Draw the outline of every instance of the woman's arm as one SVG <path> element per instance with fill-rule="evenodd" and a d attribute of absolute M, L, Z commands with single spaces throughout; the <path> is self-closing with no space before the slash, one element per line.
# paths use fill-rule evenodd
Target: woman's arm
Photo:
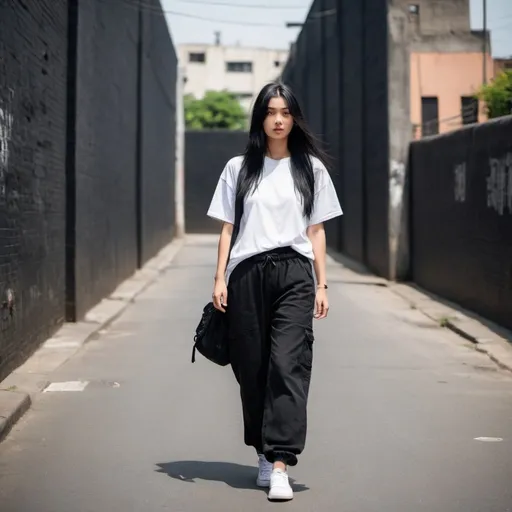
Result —
<path fill-rule="evenodd" d="M 217 264 L 217 268 L 215 276 L 215 280 L 225 280 L 225 275 L 229 250 L 233 231 L 233 224 L 228 223 L 224 221 L 221 231 L 219 239 L 218 247 Z"/>
<path fill-rule="evenodd" d="M 323 224 L 317 224 L 309 227 L 307 233 L 312 245 L 315 258 L 314 263 L 315 272 L 318 284 L 321 286 L 326 285 L 326 238 Z"/>
<path fill-rule="evenodd" d="M 324 287 L 327 285 L 326 276 L 326 240 L 325 231 L 323 223 L 308 226 L 307 234 L 312 244 L 313 251 L 315 258 L 314 263 L 314 267 L 318 285 L 316 296 L 316 305 L 315 318 L 320 319 L 324 318 L 328 315 L 329 305 L 327 295 L 327 291 Z"/>
<path fill-rule="evenodd" d="M 220 311 L 225 312 L 224 306 L 227 306 L 227 289 L 225 277 L 226 270 L 233 229 L 233 225 L 224 221 L 219 239 L 217 261 L 217 268 L 216 270 L 213 297 L 214 306 Z"/>

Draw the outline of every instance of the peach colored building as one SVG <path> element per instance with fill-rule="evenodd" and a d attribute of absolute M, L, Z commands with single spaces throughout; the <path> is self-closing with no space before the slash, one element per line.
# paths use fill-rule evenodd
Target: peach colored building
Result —
<path fill-rule="evenodd" d="M 470 0 L 388 0 L 395 10 L 394 21 L 395 41 L 403 41 L 407 43 L 409 84 L 410 104 L 410 120 L 413 126 L 413 137 L 418 138 L 422 136 L 446 132 L 459 128 L 464 124 L 485 120 L 485 113 L 482 105 L 473 97 L 484 81 L 484 40 L 486 44 L 486 79 L 491 80 L 494 75 L 494 64 L 491 54 L 489 33 L 472 30 L 470 22 Z M 397 60 L 394 66 L 401 66 Z"/>
<path fill-rule="evenodd" d="M 483 84 L 483 54 L 474 52 L 412 52 L 410 59 L 410 105 L 411 119 L 415 132 L 415 138 L 430 134 L 447 132 L 459 128 L 465 124 L 469 124 L 486 120 L 485 112 L 482 104 L 474 99 L 474 95 Z M 491 56 L 487 54 L 487 79 L 491 80 L 494 75 L 494 64 Z"/>

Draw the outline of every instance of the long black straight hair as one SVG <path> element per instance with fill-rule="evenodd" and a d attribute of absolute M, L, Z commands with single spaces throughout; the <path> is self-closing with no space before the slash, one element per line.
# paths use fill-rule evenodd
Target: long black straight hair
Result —
<path fill-rule="evenodd" d="M 294 123 L 288 138 L 288 148 L 291 158 L 291 170 L 295 188 L 299 193 L 302 199 L 304 216 L 309 218 L 312 213 L 314 203 L 315 187 L 314 173 L 311 157 L 317 157 L 327 167 L 328 159 L 324 152 L 320 149 L 315 138 L 306 124 L 300 105 L 295 95 L 287 85 L 279 82 L 274 82 L 264 86 L 257 97 L 254 105 L 249 133 L 249 139 L 243 157 L 243 162 L 237 186 L 237 197 L 244 198 L 257 187 L 262 175 L 265 157 L 267 153 L 267 136 L 264 130 L 263 124 L 268 114 L 268 106 L 271 99 L 277 97 L 282 97 L 286 103 Z"/>

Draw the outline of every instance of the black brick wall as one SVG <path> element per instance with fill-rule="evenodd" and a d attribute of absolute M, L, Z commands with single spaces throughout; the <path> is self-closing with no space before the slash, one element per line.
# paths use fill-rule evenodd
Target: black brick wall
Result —
<path fill-rule="evenodd" d="M 317 0 L 311 7 L 309 15 L 310 22 L 303 35 L 306 44 L 302 46 L 303 72 L 306 103 L 305 113 L 306 119 L 313 132 L 318 138 L 319 145 L 326 151 L 329 157 L 329 171 L 332 179 L 339 192 L 341 183 L 340 168 L 338 162 L 338 138 L 332 130 L 339 120 L 336 109 L 338 102 L 339 92 L 334 95 L 334 102 L 328 95 L 337 81 L 337 63 L 332 69 L 333 59 L 329 63 L 326 58 L 317 58 L 321 55 L 331 54 L 336 59 L 338 55 L 336 43 L 336 16 L 326 16 L 322 14 L 335 8 L 334 0 Z M 325 228 L 328 246 L 339 250 L 341 220 L 337 218 L 325 223 Z"/>
<path fill-rule="evenodd" d="M 336 15 L 321 17 L 321 31 L 323 35 L 322 43 L 325 55 L 323 63 L 323 76 L 321 93 L 325 99 L 323 103 L 323 138 L 326 150 L 332 160 L 330 173 L 339 195 L 340 202 L 345 203 L 343 195 L 343 169 L 340 164 L 341 141 L 339 136 L 340 128 L 340 111 L 339 54 L 338 31 L 338 19 Z M 332 248 L 338 251 L 342 248 L 342 240 L 344 223 L 342 217 L 326 223 L 326 235 Z M 336 8 L 336 0 L 324 0 L 322 6 L 323 11 L 329 11 Z"/>
<path fill-rule="evenodd" d="M 138 10 L 126 7 L 125 2 L 79 1 L 78 24 L 78 42 L 76 162 L 76 258 L 75 275 L 76 319 L 80 317 L 134 271 L 137 264 L 136 173 L 137 136 Z"/>
<path fill-rule="evenodd" d="M 0 303 L 5 306 L 8 290 L 13 291 L 15 309 L 12 315 L 3 306 L 0 315 L 0 381 L 32 352 L 40 343 L 54 332 L 64 319 L 65 275 L 64 270 L 65 260 L 65 164 L 67 3 L 63 0 L 40 0 L 36 2 L 21 2 L 10 0 L 0 3 Z"/>
<path fill-rule="evenodd" d="M 214 131 L 187 131 L 185 138 L 185 228 L 188 233 L 220 233 L 220 227 L 219 222 L 206 216 L 207 211 L 220 176 L 226 164 L 232 157 L 242 154 L 246 146 L 248 134 L 240 131 L 216 130 Z"/>
<path fill-rule="evenodd" d="M 336 0 L 316 0 L 311 7 L 305 27 L 299 34 L 293 54 L 289 59 L 281 77 L 284 83 L 291 87 L 301 103 L 308 124 L 329 156 L 329 170 L 343 207 L 344 203 L 343 190 L 343 169 L 340 163 L 340 153 L 342 145 L 339 137 L 340 111 L 338 34 L 337 17 L 334 12 L 336 8 Z M 326 223 L 327 244 L 337 250 L 341 250 L 343 219 L 337 218 Z M 327 17 L 324 12 L 331 12 Z"/>
<path fill-rule="evenodd" d="M 177 68 L 177 59 L 165 20 L 162 16 L 156 16 L 153 12 L 143 11 L 144 17 L 142 91 L 142 177 L 142 262 L 147 261 L 172 239 L 175 217 L 174 189 L 175 169 L 176 78 Z M 156 9 L 158 1 L 152 2 Z"/>
<path fill-rule="evenodd" d="M 141 11 L 137 5 L 123 0 L 40 0 L 32 2 L 4 0 L 0 8 L 0 380 L 23 361 L 65 321 L 80 318 L 171 239 L 174 226 L 174 177 L 176 56 L 158 0 Z M 13 297 L 13 310 L 7 297 Z"/>
<path fill-rule="evenodd" d="M 388 0 L 365 0 L 363 14 L 364 37 L 363 42 L 364 53 L 363 62 L 363 86 L 364 90 L 363 119 L 364 130 L 363 145 L 364 184 L 365 226 L 365 262 L 371 270 L 384 277 L 389 277 L 389 170 L 390 166 L 389 148 L 388 53 L 388 33 L 387 18 Z"/>
<path fill-rule="evenodd" d="M 307 118 L 315 132 L 320 135 L 335 163 L 331 172 L 345 215 L 328 223 L 326 227 L 328 245 L 366 264 L 380 275 L 389 276 L 388 212 L 389 188 L 389 130 L 388 107 L 387 0 L 315 0 L 297 42 L 295 54 L 289 60 L 283 72 L 283 80 L 294 88 L 305 100 Z"/>
<path fill-rule="evenodd" d="M 338 65 L 340 69 L 340 136 L 342 151 L 340 158 L 344 178 L 341 184 L 341 190 L 343 195 L 344 227 L 342 246 L 343 251 L 351 257 L 360 261 L 365 261 L 365 214 L 364 191 L 364 163 L 363 120 L 364 102 L 363 73 L 364 53 L 363 36 L 364 32 L 363 3 L 357 2 L 344 1 L 338 3 L 340 11 L 339 34 L 340 61 Z"/>
<path fill-rule="evenodd" d="M 316 19 L 308 25 L 308 29 L 305 33 L 305 45 L 303 45 L 304 55 L 303 53 L 304 64 L 307 71 L 303 76 L 305 77 L 305 85 L 303 95 L 305 99 L 304 112 L 307 121 L 313 131 L 318 137 L 323 138 L 323 119 L 324 109 L 323 82 L 322 78 L 323 70 L 323 61 L 319 57 L 322 51 L 322 23 L 320 19 Z M 321 1 L 318 0 L 311 5 L 310 16 L 317 16 L 322 10 Z"/>
<path fill-rule="evenodd" d="M 413 143 L 411 147 L 411 216 L 410 220 L 412 277 L 420 286 L 460 304 L 508 328 L 512 327 L 512 116 L 447 134 Z"/>

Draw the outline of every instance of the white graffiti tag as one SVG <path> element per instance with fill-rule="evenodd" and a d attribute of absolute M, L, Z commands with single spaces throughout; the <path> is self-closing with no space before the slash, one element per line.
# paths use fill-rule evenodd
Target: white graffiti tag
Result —
<path fill-rule="evenodd" d="M 8 169 L 9 151 L 9 147 L 12 131 L 13 119 L 12 115 L 0 107 L 0 195 L 5 197 L 6 189 L 5 180 Z"/>
<path fill-rule="evenodd" d="M 466 188 L 467 184 L 466 175 L 466 164 L 465 162 L 456 166 L 454 170 L 454 177 L 455 187 L 454 193 L 456 202 L 465 202 L 466 198 Z"/>
<path fill-rule="evenodd" d="M 503 215 L 508 210 L 508 214 L 512 214 L 512 153 L 508 153 L 502 158 L 489 158 L 490 171 L 487 180 L 487 206 L 495 210 L 499 215 Z"/>

